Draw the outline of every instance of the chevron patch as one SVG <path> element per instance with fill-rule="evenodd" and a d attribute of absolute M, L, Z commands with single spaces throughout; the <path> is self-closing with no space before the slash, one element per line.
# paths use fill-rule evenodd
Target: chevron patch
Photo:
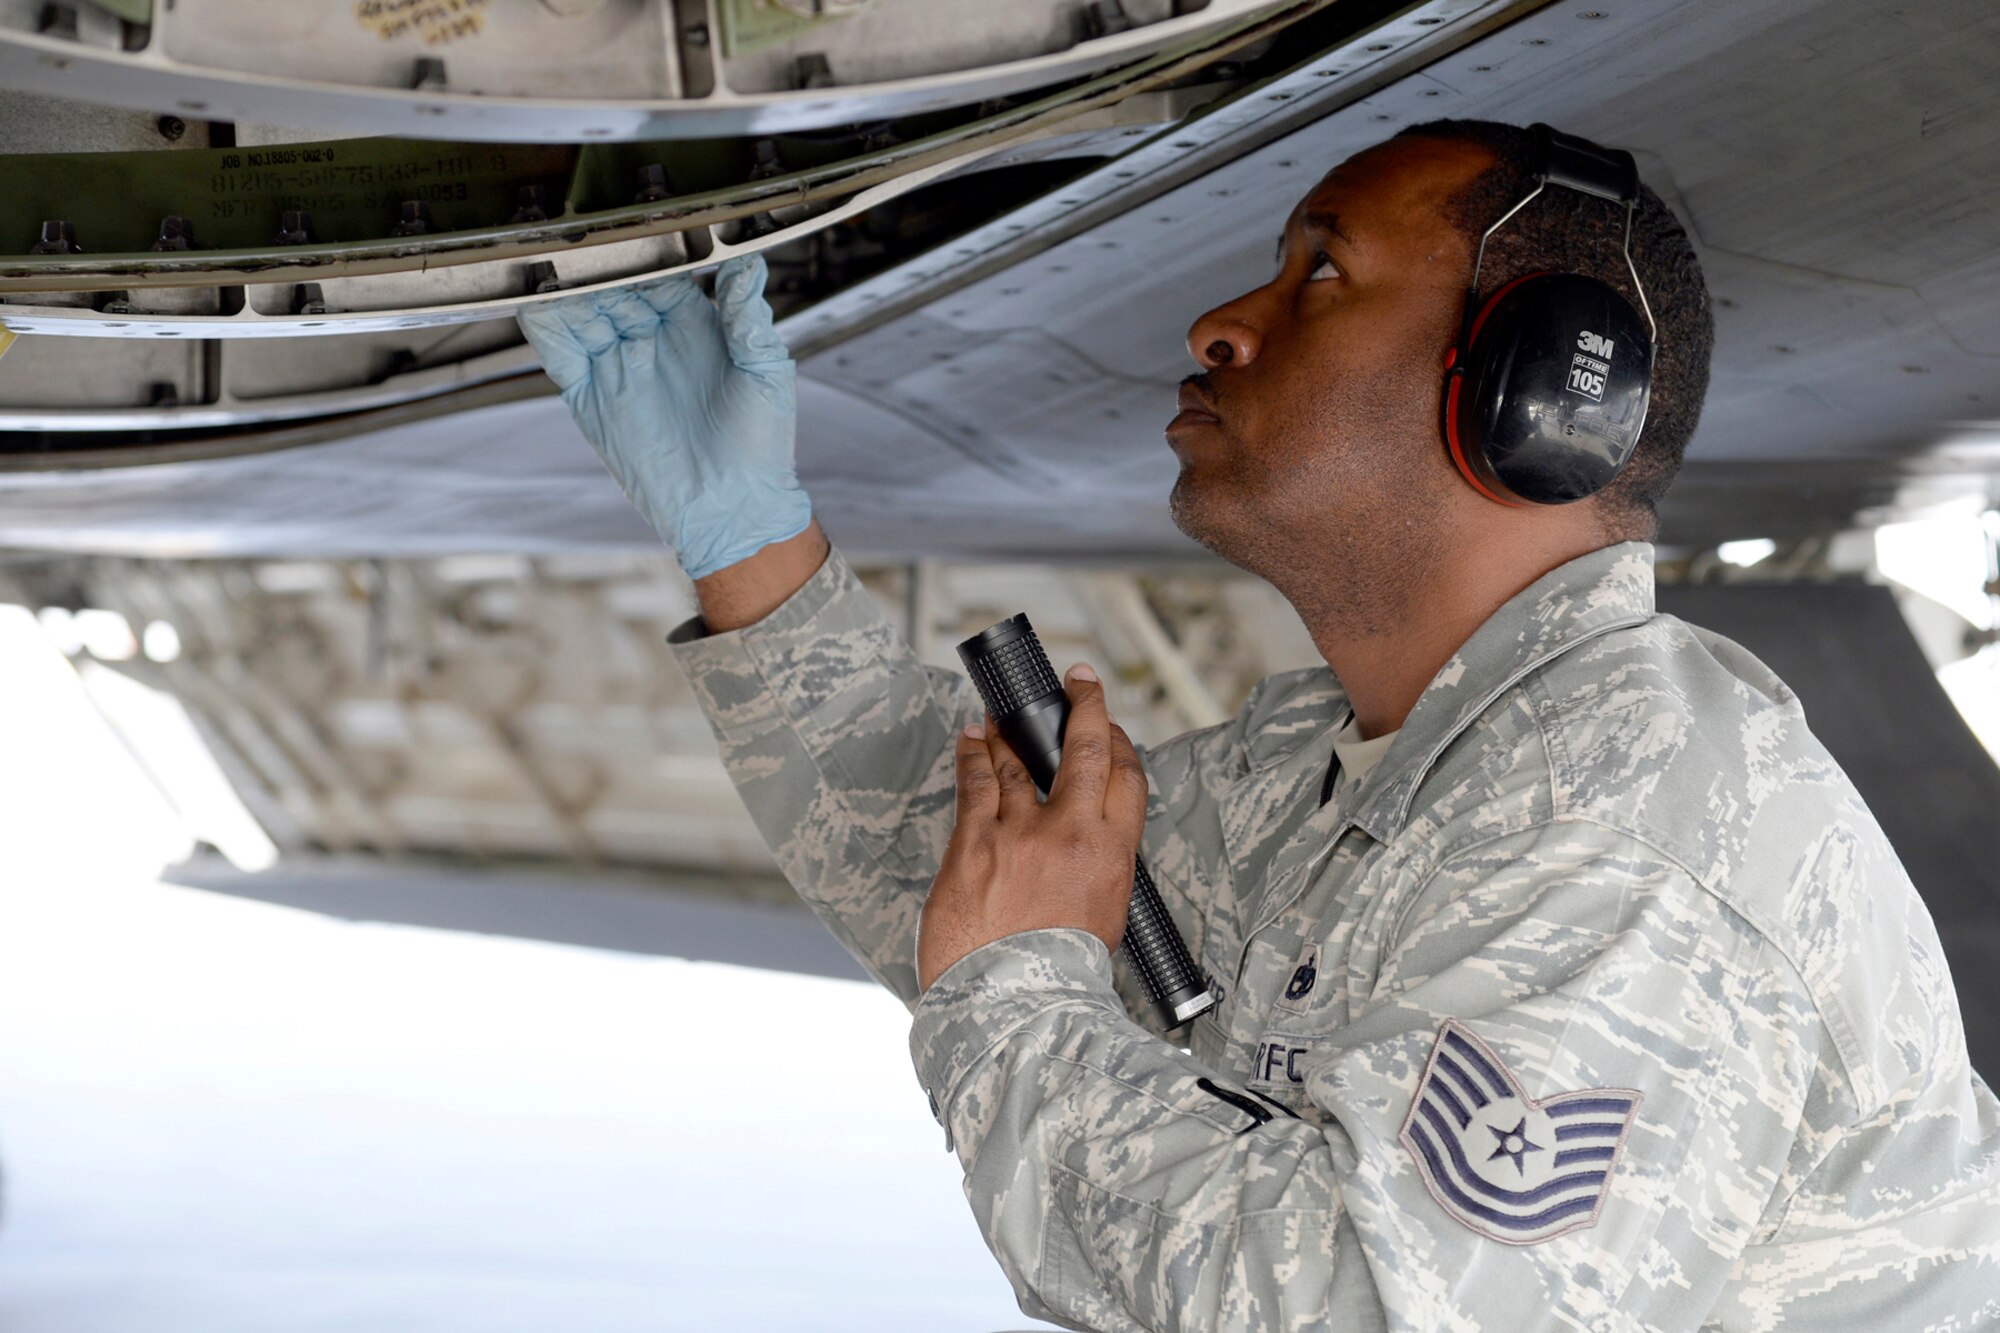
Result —
<path fill-rule="evenodd" d="M 1491 1048 L 1462 1025 L 1448 1020 L 1441 1028 L 1400 1134 L 1435 1200 L 1458 1221 L 1481 1234 L 1506 1244 L 1529 1245 L 1596 1224 L 1643 1094 L 1633 1089 L 1584 1089 L 1535 1101 Z"/>

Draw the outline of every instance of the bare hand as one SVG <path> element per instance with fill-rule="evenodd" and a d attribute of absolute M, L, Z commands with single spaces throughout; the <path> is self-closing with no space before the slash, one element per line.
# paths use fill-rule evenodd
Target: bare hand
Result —
<path fill-rule="evenodd" d="M 1073 668 L 1065 684 L 1071 705 L 1057 778 L 1046 803 L 1041 801 L 1028 771 L 992 726 L 968 728 L 956 741 L 957 821 L 921 917 L 918 941 L 919 984 L 924 991 L 951 965 L 983 945 L 1019 932 L 1060 926 L 1087 929 L 1115 951 L 1124 933 L 1146 805 L 1147 781 L 1137 752 L 1125 731 L 1109 719 L 1101 684 L 1089 670 Z"/>

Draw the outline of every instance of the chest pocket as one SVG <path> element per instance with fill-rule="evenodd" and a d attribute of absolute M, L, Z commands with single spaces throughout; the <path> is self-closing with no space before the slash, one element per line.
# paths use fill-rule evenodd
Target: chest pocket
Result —
<path fill-rule="evenodd" d="M 1359 829 L 1350 829 L 1325 858 L 1302 895 L 1253 939 L 1242 981 L 1264 997 L 1265 1005 L 1246 1075 L 1253 1090 L 1278 1100 L 1305 1118 L 1317 1117 L 1307 1092 L 1312 1073 L 1341 1050 L 1340 1035 L 1367 1005 L 1383 950 L 1382 934 L 1396 877 L 1393 856 Z"/>
<path fill-rule="evenodd" d="M 1274 1035 L 1257 1046 L 1246 1085 L 1257 1095 L 1282 1105 L 1301 1119 L 1314 1123 L 1323 1123 L 1323 1114 L 1308 1094 L 1308 1081 L 1316 1054 L 1323 1057 L 1321 1044 L 1301 1038 Z"/>
<path fill-rule="evenodd" d="M 1307 942 L 1299 946 L 1288 975 L 1272 983 L 1281 988 L 1267 1015 L 1251 1064 L 1251 1087 L 1279 1099 L 1301 1115 L 1306 1101 L 1305 1086 L 1314 1063 L 1332 1049 L 1331 1037 L 1345 1016 L 1346 1005 L 1331 1003 L 1342 982 L 1330 972 L 1339 965 L 1335 950 L 1327 942 Z"/>
<path fill-rule="evenodd" d="M 1246 1075 L 1251 1089 L 1277 1100 L 1301 1116 L 1310 1118 L 1306 1086 L 1313 1067 L 1332 1047 L 1330 1039 L 1338 1025 L 1334 1013 L 1341 1007 L 1325 1004 L 1326 997 L 1338 988 L 1338 982 L 1328 974 L 1331 951 L 1323 944 L 1307 943 L 1299 947 L 1288 973 L 1270 983 L 1281 988 L 1277 1001 L 1268 1009 L 1261 1033 L 1253 1049 Z"/>

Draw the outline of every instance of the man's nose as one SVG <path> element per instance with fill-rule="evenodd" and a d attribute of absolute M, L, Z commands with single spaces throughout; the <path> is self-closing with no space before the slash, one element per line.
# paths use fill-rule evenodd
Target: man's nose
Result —
<path fill-rule="evenodd" d="M 1245 307 L 1247 296 L 1212 309 L 1199 317 L 1190 328 L 1187 344 L 1191 356 L 1206 371 L 1224 367 L 1244 367 L 1255 359 L 1261 346 L 1261 333 Z"/>

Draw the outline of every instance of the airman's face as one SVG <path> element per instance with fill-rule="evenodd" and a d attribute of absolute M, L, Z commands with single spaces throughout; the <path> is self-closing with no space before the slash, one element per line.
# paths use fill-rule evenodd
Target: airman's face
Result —
<path fill-rule="evenodd" d="M 1270 576 L 1265 561 L 1289 559 L 1333 529 L 1362 544 L 1392 547 L 1412 538 L 1411 507 L 1440 501 L 1461 486 L 1444 451 L 1439 424 L 1446 354 L 1455 342 L 1472 267 L 1472 245 L 1442 212 L 1446 201 L 1493 163 L 1490 153 L 1474 145 L 1410 137 L 1370 148 L 1334 168 L 1294 210 L 1280 240 L 1277 273 L 1269 282 L 1199 317 L 1187 342 L 1202 371 L 1182 383 L 1182 412 L 1166 431 L 1183 468 L 1173 493 L 1174 515 L 1182 530 L 1248 569 Z"/>

